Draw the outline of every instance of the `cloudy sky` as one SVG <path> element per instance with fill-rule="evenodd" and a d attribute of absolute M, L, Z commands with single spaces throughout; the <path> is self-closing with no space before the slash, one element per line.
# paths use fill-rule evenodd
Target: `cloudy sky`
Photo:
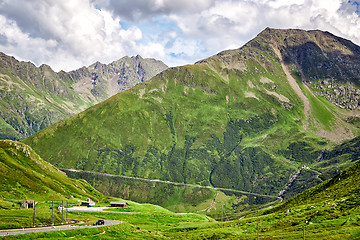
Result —
<path fill-rule="evenodd" d="M 250 40 L 266 27 L 277 28 L 288 28 L 317 29 L 329 31 L 336 35 L 349 39 L 360 46 L 360 22 L 359 1 L 339 0 L 60 0 L 0 0 L 0 51 L 13 56 L 20 60 L 31 61 L 37 65 L 48 64 L 55 70 L 73 70 L 83 66 L 87 66 L 97 61 L 104 63 L 109 63 L 126 55 L 131 56 L 139 54 L 144 57 L 150 57 L 162 60 L 170 66 L 176 66 L 191 63 L 210 56 L 222 50 L 241 47 L 245 43 Z"/>

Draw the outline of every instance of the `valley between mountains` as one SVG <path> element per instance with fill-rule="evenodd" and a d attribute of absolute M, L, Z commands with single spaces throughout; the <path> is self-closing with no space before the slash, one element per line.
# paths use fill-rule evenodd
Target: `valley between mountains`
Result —
<path fill-rule="evenodd" d="M 347 40 L 319 30 L 279 29 L 266 28 L 253 39 L 238 49 L 224 51 L 190 65 L 169 68 L 160 61 L 137 57 L 124 58 L 107 65 L 99 63 L 73 71 L 55 73 L 47 66 L 36 67 L 29 63 L 20 62 L 3 54 L 0 79 L 1 109 L 1 138 L 16 140 L 22 139 L 21 143 L 7 140 L 0 142 L 2 186 L 3 209 L 13 210 L 14 197 L 43 200 L 47 197 L 75 202 L 86 197 L 94 199 L 102 206 L 113 200 L 129 201 L 131 208 L 116 211 L 142 212 L 139 216 L 113 213 L 71 213 L 72 217 L 86 222 L 101 218 L 126 221 L 124 226 L 106 227 L 104 237 L 127 238 L 177 239 L 183 237 L 194 239 L 254 239 L 259 233 L 259 218 L 264 239 L 295 239 L 300 230 L 307 228 L 314 239 L 339 239 L 359 237 L 359 196 L 356 182 L 359 174 L 360 142 L 360 47 Z M 41 166 L 30 172 L 25 169 L 34 164 L 17 171 L 35 182 L 48 182 L 38 191 L 10 175 L 11 169 L 21 169 L 21 162 L 34 161 Z M 101 230 L 91 230 L 91 233 L 71 234 L 71 237 L 98 236 Z M 192 214 L 175 215 L 171 212 Z"/>

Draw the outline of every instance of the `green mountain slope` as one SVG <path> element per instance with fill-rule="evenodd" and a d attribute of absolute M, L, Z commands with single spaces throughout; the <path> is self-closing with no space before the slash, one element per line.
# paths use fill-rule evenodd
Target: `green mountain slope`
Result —
<path fill-rule="evenodd" d="M 201 213 L 213 217 L 219 217 L 224 209 L 229 213 L 237 213 L 240 211 L 248 211 L 252 209 L 264 208 L 270 205 L 274 205 L 281 202 L 281 198 L 273 196 L 263 195 L 227 189 L 221 189 L 201 186 L 192 184 L 174 183 L 167 181 L 145 179 L 85 171 L 66 169 L 62 169 L 69 177 L 77 179 L 84 179 L 100 192 L 108 196 L 112 196 L 143 203 L 149 203 L 158 205 L 175 212 L 182 213 L 186 212 L 191 213 Z"/>
<path fill-rule="evenodd" d="M 80 199 L 84 200 L 88 198 L 98 201 L 104 197 L 86 182 L 82 180 L 74 180 L 67 177 L 65 173 L 64 173 L 45 161 L 28 146 L 22 143 L 8 140 L 0 140 L 0 198 L 3 200 L 8 200 L 12 199 L 19 200 L 33 199 L 39 201 L 44 200 L 46 201 L 51 200 Z"/>
<path fill-rule="evenodd" d="M 146 202 L 159 205 L 173 211 L 190 212 L 200 211 L 206 209 L 205 214 L 218 217 L 222 207 L 229 213 L 237 213 L 245 210 L 257 208 L 264 204 L 274 204 L 278 199 L 275 197 L 266 197 L 258 195 L 216 190 L 208 188 L 201 188 L 198 186 L 193 186 L 178 184 L 173 184 L 169 182 L 162 182 L 158 180 L 150 180 L 89 172 L 80 171 L 64 170 L 70 178 L 84 179 L 101 192 L 107 195 L 130 199 L 140 202 Z M 360 158 L 360 137 L 358 137 L 336 146 L 330 150 L 324 151 L 314 163 L 301 169 L 288 187 L 281 192 L 280 196 L 284 199 L 288 199 L 305 190 L 321 183 L 325 180 L 341 172 L 341 170 L 351 165 Z M 219 197 L 225 193 L 226 196 Z"/>
<path fill-rule="evenodd" d="M 356 161 L 360 159 L 360 136 L 355 138 L 347 141 L 321 153 L 314 163 L 310 165 L 306 166 L 300 170 L 297 178 L 291 183 L 290 188 L 286 190 L 282 193 L 282 197 L 289 198 L 309 188 L 317 185 L 339 173 L 344 169 L 351 165 Z"/>
<path fill-rule="evenodd" d="M 330 202 L 335 204 L 340 212 L 346 212 L 350 211 L 355 208 L 359 208 L 360 198 L 359 192 L 360 186 L 354 183 L 359 182 L 360 178 L 360 162 L 358 161 L 343 171 L 336 175 L 332 178 L 318 185 L 299 194 L 282 204 L 268 211 L 271 212 L 275 212 L 288 209 L 294 207 L 298 207 L 302 205 L 315 204 L 321 205 Z"/>
<path fill-rule="evenodd" d="M 332 68 L 340 68 L 348 62 L 355 62 L 360 58 L 359 47 L 327 33 L 319 31 L 285 30 L 266 29 L 254 39 L 239 49 L 226 51 L 192 65 L 168 69 L 148 81 L 92 107 L 81 113 L 60 122 L 24 140 L 49 161 L 59 167 L 81 169 L 154 179 L 158 179 L 228 188 L 258 193 L 276 195 L 289 183 L 290 177 L 304 165 L 313 165 L 324 149 L 329 148 L 339 142 L 357 135 L 358 131 L 356 127 L 358 119 L 352 111 L 340 108 L 323 97 L 315 94 L 313 85 L 320 86 L 328 76 L 333 76 L 333 81 L 356 89 L 354 74 L 359 70 L 355 68 L 338 75 L 331 75 Z M 314 61 L 324 55 L 329 56 L 335 55 L 340 57 L 328 60 L 329 67 L 309 73 L 305 71 L 307 61 Z M 306 45 L 310 41 L 317 46 L 316 51 Z M 326 46 L 330 41 L 334 46 L 334 52 Z"/>
<path fill-rule="evenodd" d="M 297 239 L 359 239 L 360 235 L 359 217 L 360 211 L 360 201 L 359 186 L 357 183 L 360 179 L 360 162 L 358 161 L 329 180 L 300 194 L 289 200 L 272 208 L 258 211 L 246 212 L 241 212 L 236 214 L 232 214 L 226 211 L 226 216 L 233 220 L 229 221 L 224 216 L 222 224 L 212 224 L 197 226 L 194 222 L 187 232 L 187 239 L 209 239 L 213 238 L 230 239 Z M 173 233 L 172 238 L 181 238 L 180 234 Z"/>
<path fill-rule="evenodd" d="M 360 179 L 360 162 L 356 161 L 354 164 L 325 182 L 307 190 L 302 193 L 275 207 L 264 211 L 261 215 L 261 235 L 263 238 L 280 239 L 291 239 L 300 238 L 300 233 L 305 235 L 307 239 L 359 239 L 360 234 L 359 221 L 360 205 L 359 185 L 357 183 Z M 244 227 L 251 225 L 255 226 L 255 214 L 252 214 L 253 222 L 251 216 L 240 224 Z"/>
<path fill-rule="evenodd" d="M 84 109 L 92 104 L 83 101 L 65 82 L 60 81 L 57 75 L 49 66 L 43 65 L 38 68 L 30 62 L 20 62 L 13 58 L 1 53 L 0 56 L 0 117 L 1 139 L 20 139 L 26 136 L 29 136 L 37 131 L 46 127 L 63 118 L 76 113 L 76 109 Z"/>
<path fill-rule="evenodd" d="M 29 62 L 21 62 L 0 52 L 0 139 L 8 139 L 17 140 L 29 136 L 38 131 L 58 121 L 81 111 L 97 103 L 106 99 L 113 94 L 127 89 L 140 82 L 145 81 L 159 72 L 167 68 L 167 66 L 161 62 L 153 59 L 144 59 L 139 56 L 130 58 L 126 57 L 107 65 L 99 63 L 67 73 L 63 71 L 56 73 L 47 65 L 42 65 L 38 67 Z"/>
<path fill-rule="evenodd" d="M 142 205 L 129 201 L 129 208 L 111 209 L 117 211 L 137 212 L 137 214 L 124 213 L 80 212 L 69 212 L 68 217 L 72 219 L 80 219 L 92 223 L 99 219 L 110 219 L 123 221 L 122 225 L 90 230 L 73 230 L 62 232 L 28 234 L 27 238 L 59 239 L 64 237 L 79 238 L 93 238 L 100 234 L 101 238 L 154 239 L 258 239 L 284 239 L 359 239 L 360 233 L 359 220 L 359 186 L 355 183 L 359 181 L 360 166 L 359 161 L 330 180 L 311 189 L 282 204 L 269 209 L 257 211 L 232 214 L 227 210 L 222 210 L 217 222 L 207 217 L 195 214 L 181 214 L 177 215 L 161 208 L 147 204 Z M 23 239 L 24 235 L 14 236 L 4 237 L 8 239 Z M 58 222 L 61 223 L 61 214 Z"/>

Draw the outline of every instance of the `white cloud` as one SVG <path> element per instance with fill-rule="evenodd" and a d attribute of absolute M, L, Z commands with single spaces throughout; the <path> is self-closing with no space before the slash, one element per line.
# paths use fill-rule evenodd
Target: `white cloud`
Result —
<path fill-rule="evenodd" d="M 9 20 L 4 17 L 0 15 L 0 35 L 6 36 L 6 41 L 2 44 L 4 48 L 6 48 L 6 52 L 13 55 L 18 56 L 22 59 L 33 59 L 38 57 L 39 52 L 44 55 L 51 54 L 51 50 L 57 47 L 58 44 L 56 40 L 50 39 L 47 40 L 42 38 L 32 37 L 27 33 L 22 32 L 20 28 L 17 25 L 15 21 Z M 22 52 L 22 50 L 27 50 L 21 54 L 17 54 Z"/>
<path fill-rule="evenodd" d="M 208 8 L 212 5 L 213 1 L 211 0 L 150 0 L 133 0 L 129 1 L 125 0 L 92 0 L 96 5 L 109 10 L 122 17 L 127 20 L 136 22 L 147 21 L 152 17 L 162 15 L 166 15 L 170 13 L 195 13 L 203 10 Z"/>
<path fill-rule="evenodd" d="M 158 43 L 154 43 L 150 42 L 150 43 L 144 45 L 142 44 L 139 45 L 139 52 L 142 56 L 143 57 L 160 59 L 164 59 L 165 55 L 165 51 L 163 45 Z"/>
<path fill-rule="evenodd" d="M 348 14 L 340 9 L 345 1 L 335 0 L 331 1 L 325 0 L 306 0 L 302 1 L 280 0 L 266 0 L 260 1 L 240 0 L 236 1 L 224 0 L 216 0 L 211 8 L 192 14 L 183 13 L 175 14 L 169 14 L 169 19 L 176 22 L 182 32 L 185 39 L 200 39 L 207 50 L 205 54 L 210 55 L 227 48 L 239 47 L 252 38 L 262 30 L 267 27 L 278 28 L 292 28 L 317 29 L 329 31 L 337 35 L 350 39 L 359 45 L 360 41 L 360 27 L 359 16 L 355 13 Z M 192 48 L 194 45 L 187 47 Z"/>
<path fill-rule="evenodd" d="M 120 58 L 126 55 L 134 55 L 139 54 L 145 57 L 152 57 L 160 59 L 171 65 L 191 63 L 214 54 L 225 49 L 239 47 L 254 37 L 262 30 L 267 27 L 278 28 L 292 28 L 317 29 L 329 31 L 336 35 L 352 40 L 355 44 L 360 44 L 360 22 L 356 7 L 346 0 L 196 0 L 151 0 L 147 1 L 139 0 L 126 1 L 122 0 L 64 0 L 60 1 L 46 0 L 1 0 L 0 5 L 0 51 L 14 55 L 21 59 L 30 60 L 38 64 L 46 63 L 50 65 L 56 70 L 70 70 L 99 61 L 106 63 Z M 124 28 L 118 23 L 122 21 Z"/>
<path fill-rule="evenodd" d="M 133 55 L 137 53 L 139 47 L 137 42 L 141 40 L 143 36 L 141 31 L 138 27 L 134 26 L 126 30 L 121 28 L 120 22 L 120 17 L 114 16 L 109 11 L 96 9 L 88 0 L 80 1 L 66 0 L 54 2 L 50 0 L 44 1 L 35 1 L 30 3 L 27 1 L 4 1 L 0 6 L 0 32 L 7 39 L 6 43 L 1 44 L 0 50 L 6 53 L 14 55 L 19 58 L 32 60 L 37 64 L 48 63 L 56 70 L 64 69 L 69 70 L 98 61 L 109 62 L 120 58 L 126 55 Z M 24 7 L 22 8 L 16 7 L 20 4 Z M 144 49 L 146 45 L 143 44 L 140 46 Z"/>

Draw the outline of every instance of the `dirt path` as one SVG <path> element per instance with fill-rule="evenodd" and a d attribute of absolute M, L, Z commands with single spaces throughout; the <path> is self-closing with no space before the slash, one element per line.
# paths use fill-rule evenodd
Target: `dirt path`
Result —
<path fill-rule="evenodd" d="M 197 211 L 197 213 L 201 212 L 205 212 L 205 211 L 209 213 L 210 213 L 211 209 L 214 209 L 216 212 L 216 198 L 217 198 L 219 194 L 217 191 L 216 195 L 212 201 L 211 200 L 210 206 L 202 210 Z"/>
<path fill-rule="evenodd" d="M 304 127 L 305 131 L 307 129 L 309 125 L 310 115 L 310 111 L 311 111 L 310 107 L 310 103 L 308 99 L 304 94 L 300 88 L 298 84 L 291 74 L 289 70 L 285 64 L 284 63 L 280 52 L 278 48 L 274 46 L 273 47 L 274 51 L 279 58 L 281 62 L 281 65 L 289 83 L 291 87 L 300 98 L 303 102 L 304 106 L 305 122 L 303 127 Z"/>

